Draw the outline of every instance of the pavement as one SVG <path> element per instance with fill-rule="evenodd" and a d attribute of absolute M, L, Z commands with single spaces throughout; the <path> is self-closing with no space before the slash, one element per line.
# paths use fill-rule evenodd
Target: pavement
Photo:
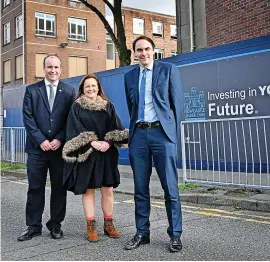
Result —
<path fill-rule="evenodd" d="M 209 185 L 202 185 L 195 188 L 184 187 L 184 189 L 180 191 L 181 201 L 184 202 L 214 206 L 229 206 L 237 209 L 266 212 L 270 212 L 270 190 L 253 189 L 234 187 L 224 187 Z M 133 179 L 133 174 L 130 166 L 119 165 L 119 169 L 121 177 L 121 183 L 118 188 L 117 187 L 114 192 L 119 193 L 133 195 L 134 190 Z M 150 183 L 151 198 L 162 199 L 164 195 L 155 168 L 153 168 Z M 13 177 L 18 180 L 27 178 L 26 169 L 18 169 L 16 170 L 5 170 L 1 171 L 1 175 L 5 177 Z M 179 183 L 182 183 L 183 179 L 179 169 Z"/>

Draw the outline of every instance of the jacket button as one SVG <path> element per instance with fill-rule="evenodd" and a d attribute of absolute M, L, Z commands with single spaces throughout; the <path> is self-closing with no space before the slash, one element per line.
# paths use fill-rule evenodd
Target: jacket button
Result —
<path fill-rule="evenodd" d="M 50 119 L 51 123 L 53 120 L 54 119 Z"/>
<path fill-rule="evenodd" d="M 51 131 L 52 130 L 47 131 L 50 133 Z"/>

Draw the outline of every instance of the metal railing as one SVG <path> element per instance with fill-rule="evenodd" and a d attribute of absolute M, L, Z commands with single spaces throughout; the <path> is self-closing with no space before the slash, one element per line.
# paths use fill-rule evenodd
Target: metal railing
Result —
<path fill-rule="evenodd" d="M 2 129 L 1 146 L 1 160 L 6 161 L 13 163 L 26 163 L 27 159 L 27 155 L 24 151 L 25 144 L 26 140 L 26 132 L 24 127 L 3 127 Z"/>
<path fill-rule="evenodd" d="M 182 149 L 182 154 L 183 176 L 184 182 L 191 182 L 221 185 L 236 185 L 248 187 L 265 188 L 270 188 L 269 160 L 270 154 L 270 115 L 263 117 L 237 118 L 224 119 L 189 121 L 183 121 L 181 125 L 182 126 L 181 133 Z"/>

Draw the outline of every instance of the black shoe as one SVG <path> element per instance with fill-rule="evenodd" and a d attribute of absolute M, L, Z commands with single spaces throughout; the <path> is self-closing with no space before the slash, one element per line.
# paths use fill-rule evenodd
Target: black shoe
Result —
<path fill-rule="evenodd" d="M 130 242 L 128 242 L 124 248 L 124 249 L 128 250 L 132 250 L 138 247 L 142 244 L 149 244 L 150 242 L 150 238 L 148 237 L 146 237 L 139 235 L 136 234 L 132 239 Z"/>
<path fill-rule="evenodd" d="M 32 229 L 27 229 L 27 230 L 22 233 L 22 234 L 18 236 L 17 240 L 20 241 L 26 241 L 32 239 L 33 237 L 40 236 L 42 234 L 40 230 L 40 232 L 36 232 Z"/>
<path fill-rule="evenodd" d="M 178 252 L 182 250 L 182 244 L 181 240 L 179 236 L 175 236 L 171 238 L 169 248 L 171 252 Z"/>
<path fill-rule="evenodd" d="M 54 239 L 60 239 L 64 237 L 64 234 L 62 230 L 58 228 L 53 228 L 50 232 L 51 238 Z"/>

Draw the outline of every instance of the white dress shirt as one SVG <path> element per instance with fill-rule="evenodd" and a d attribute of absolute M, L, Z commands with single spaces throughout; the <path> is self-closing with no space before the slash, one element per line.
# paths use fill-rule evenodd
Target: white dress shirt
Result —
<path fill-rule="evenodd" d="M 54 93 L 55 97 L 56 95 L 56 93 L 59 82 L 59 80 L 58 80 L 53 83 L 50 83 L 45 77 L 44 82 L 45 80 L 46 89 L 48 98 L 48 102 L 50 98 L 50 85 L 53 85 Z"/>
<path fill-rule="evenodd" d="M 145 100 L 144 117 L 144 121 L 147 122 L 154 122 L 159 120 L 157 116 L 156 112 L 154 108 L 153 102 L 152 91 L 152 85 L 153 67 L 154 61 L 151 61 L 153 62 L 146 67 L 142 67 L 140 64 L 139 86 L 139 94 L 140 92 L 140 86 L 144 68 L 146 68 L 148 69 L 146 73 L 146 81 Z"/>

